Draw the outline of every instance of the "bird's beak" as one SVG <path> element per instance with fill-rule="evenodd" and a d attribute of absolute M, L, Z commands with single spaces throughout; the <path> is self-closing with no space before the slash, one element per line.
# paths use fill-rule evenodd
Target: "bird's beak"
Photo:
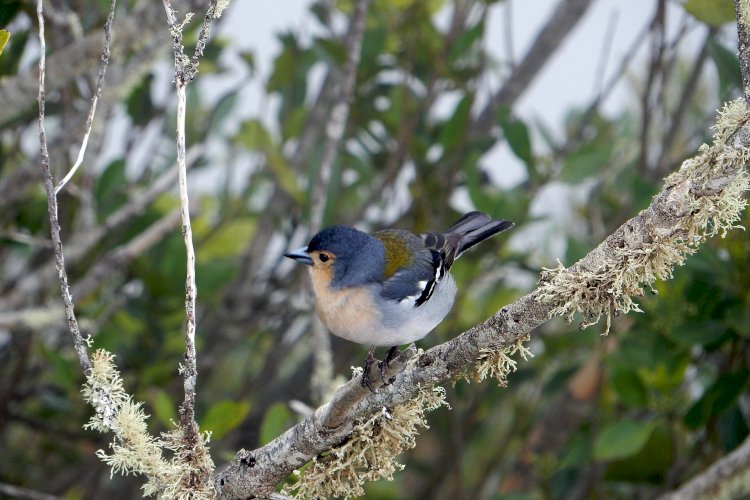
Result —
<path fill-rule="evenodd" d="M 312 266 L 313 265 L 313 261 L 307 252 L 307 246 L 304 246 L 284 254 L 284 256 L 292 259 L 298 262 Z"/>

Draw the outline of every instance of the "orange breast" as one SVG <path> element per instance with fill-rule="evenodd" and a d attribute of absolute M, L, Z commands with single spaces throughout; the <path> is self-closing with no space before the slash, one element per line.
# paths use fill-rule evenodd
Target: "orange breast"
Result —
<path fill-rule="evenodd" d="M 380 313 L 373 302 L 371 293 L 365 288 L 353 288 L 333 289 L 329 286 L 330 280 L 330 270 L 313 268 L 310 271 L 315 298 L 316 311 L 322 322 L 337 336 L 359 343 L 369 343 L 362 338 L 369 335 L 373 330 L 377 330 L 380 324 Z"/>

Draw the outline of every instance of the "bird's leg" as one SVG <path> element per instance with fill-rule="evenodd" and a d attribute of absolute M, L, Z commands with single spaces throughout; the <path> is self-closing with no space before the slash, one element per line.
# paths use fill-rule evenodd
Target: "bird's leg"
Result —
<path fill-rule="evenodd" d="M 371 366 L 375 363 L 374 352 L 377 346 L 371 346 L 365 359 L 361 381 L 361 385 L 368 388 L 372 393 L 376 392 L 372 385 L 370 378 L 369 373 Z"/>
<path fill-rule="evenodd" d="M 385 371 L 388 367 L 390 362 L 398 357 L 400 353 L 398 346 L 392 346 L 386 353 L 385 357 L 383 361 L 379 362 L 380 374 L 384 385 L 388 385 L 393 382 L 391 380 L 386 381 L 385 376 Z"/>

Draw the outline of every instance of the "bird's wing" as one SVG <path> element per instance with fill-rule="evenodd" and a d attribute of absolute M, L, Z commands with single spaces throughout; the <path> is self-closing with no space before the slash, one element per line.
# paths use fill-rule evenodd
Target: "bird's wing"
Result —
<path fill-rule="evenodd" d="M 374 233 L 373 236 L 383 243 L 385 250 L 385 262 L 384 277 L 381 294 L 384 298 L 418 307 L 428 300 L 437 284 L 444 274 L 445 270 L 438 252 L 428 249 L 420 237 L 407 231 L 390 229 Z"/>

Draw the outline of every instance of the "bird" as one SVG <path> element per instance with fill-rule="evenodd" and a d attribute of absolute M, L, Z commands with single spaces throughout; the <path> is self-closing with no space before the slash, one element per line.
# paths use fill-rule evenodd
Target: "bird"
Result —
<path fill-rule="evenodd" d="M 390 346 L 379 367 L 384 386 L 389 383 L 384 378 L 384 370 L 399 353 L 398 347 L 422 339 L 444 320 L 454 302 L 457 286 L 449 271 L 455 260 L 465 251 L 486 239 L 514 226 L 513 222 L 494 219 L 485 213 L 473 210 L 463 216 L 445 231 L 417 234 L 401 229 L 385 229 L 369 234 L 350 226 L 336 225 L 324 229 L 314 235 L 307 245 L 288 252 L 284 256 L 309 266 L 316 312 L 322 322 L 334 335 L 357 343 L 371 346 L 365 359 L 361 383 L 375 393 L 369 374 L 376 347 Z"/>

